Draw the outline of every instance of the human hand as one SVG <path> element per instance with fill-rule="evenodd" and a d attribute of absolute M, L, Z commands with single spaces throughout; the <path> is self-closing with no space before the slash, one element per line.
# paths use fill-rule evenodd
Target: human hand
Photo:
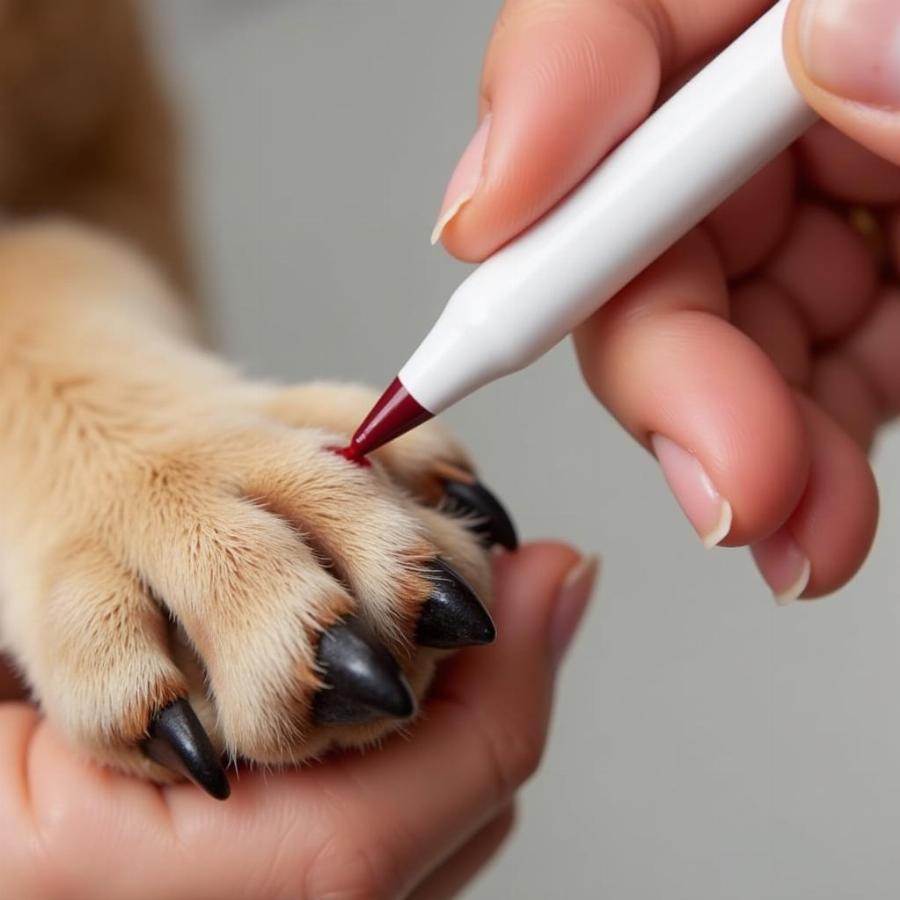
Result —
<path fill-rule="evenodd" d="M 368 754 L 347 753 L 311 767 L 274 774 L 242 772 L 227 804 L 216 804 L 190 784 L 161 788 L 79 761 L 35 710 L 20 702 L 0 703 L 0 864 L 4 897 L 32 900 L 63 896 L 121 900 L 232 898 L 411 897 L 432 899 L 452 896 L 493 856 L 512 827 L 515 792 L 537 767 L 546 735 L 556 666 L 578 623 L 591 589 L 595 566 L 564 546 L 539 543 L 498 559 L 495 614 L 499 636 L 493 647 L 464 651 L 448 661 L 412 735 L 390 739 L 381 751 Z"/>
<path fill-rule="evenodd" d="M 583 374 L 593 392 L 641 444 L 655 452 L 676 498 L 706 544 L 750 545 L 761 572 L 780 602 L 829 593 L 850 578 L 868 553 L 877 520 L 877 494 L 866 454 L 879 426 L 900 409 L 900 298 L 895 269 L 900 253 L 900 8 L 894 0 L 805 0 L 793 3 L 786 27 L 787 56 L 796 80 L 812 104 L 839 129 L 822 123 L 765 169 L 580 328 L 574 338 Z M 728 0 L 708 4 L 678 0 L 507 0 L 492 35 L 483 71 L 479 110 L 480 126 L 451 179 L 435 233 L 453 254 L 470 261 L 484 258 L 547 211 L 651 111 L 659 93 L 668 94 L 771 4 L 762 0 Z M 847 210 L 861 203 L 876 211 L 855 213 L 860 226 L 888 237 L 876 253 L 848 222 Z"/>

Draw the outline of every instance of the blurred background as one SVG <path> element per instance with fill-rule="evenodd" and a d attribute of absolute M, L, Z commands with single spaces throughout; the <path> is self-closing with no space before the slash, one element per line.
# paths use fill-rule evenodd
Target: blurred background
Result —
<path fill-rule="evenodd" d="M 469 892 L 470 898 L 613 898 L 617 900 L 827 900 L 896 898 L 900 893 L 900 709 L 895 701 L 900 675 L 900 430 L 884 436 L 875 456 L 884 505 L 878 540 L 866 567 L 847 589 L 823 602 L 776 608 L 745 550 L 704 550 L 670 497 L 655 463 L 626 437 L 582 388 L 569 345 L 563 345 L 531 369 L 484 390 L 447 416 L 475 453 L 487 480 L 510 505 L 526 538 L 557 536 L 604 557 L 605 569 L 594 609 L 563 670 L 553 735 L 541 772 L 525 792 L 518 831 L 499 861 Z M 188 185 L 197 250 L 224 347 L 250 374 L 290 380 L 331 376 L 384 386 L 417 344 L 467 269 L 427 242 L 447 177 L 473 129 L 481 57 L 500 0 L 146 0 L 188 133 Z M 528 403 L 548 425 L 537 435 L 528 428 Z M 506 450 L 520 442 L 524 449 L 510 461 Z"/>

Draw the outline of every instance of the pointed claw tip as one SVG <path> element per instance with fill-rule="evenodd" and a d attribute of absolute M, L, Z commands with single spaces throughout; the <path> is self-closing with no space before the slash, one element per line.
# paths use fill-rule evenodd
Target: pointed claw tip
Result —
<path fill-rule="evenodd" d="M 413 716 L 417 708 L 414 695 L 397 662 L 357 617 L 346 617 L 322 633 L 318 657 L 327 686 L 316 695 L 313 702 L 313 717 L 317 723 L 325 725 L 361 724 L 383 718 L 405 719 Z"/>
<path fill-rule="evenodd" d="M 511 551 L 518 549 L 519 544 L 516 529 L 509 514 L 494 494 L 482 482 L 475 481 L 470 483 L 446 479 L 445 484 L 445 493 L 451 508 L 461 512 L 475 515 L 477 519 L 471 529 L 489 544 L 497 544 Z"/>
<path fill-rule="evenodd" d="M 228 799 L 231 794 L 230 784 L 227 777 L 223 769 L 219 778 L 208 780 L 198 784 L 208 795 L 217 800 L 223 801 Z"/>
<path fill-rule="evenodd" d="M 384 710 L 389 713 L 392 717 L 399 719 L 407 719 L 414 715 L 416 711 L 416 702 L 411 689 L 405 677 L 400 675 L 398 680 L 399 688 L 393 694 L 383 705 Z"/>
<path fill-rule="evenodd" d="M 148 726 L 148 737 L 142 744 L 143 752 L 154 761 L 192 781 L 215 799 L 224 800 L 230 796 L 230 785 L 220 760 L 195 712 L 186 699 L 181 698 L 174 701 L 156 712 Z"/>
<path fill-rule="evenodd" d="M 416 632 L 416 640 L 419 645 L 442 649 L 451 649 L 492 643 L 496 637 L 496 630 L 492 619 L 476 593 L 461 575 L 440 558 L 436 558 L 430 565 L 429 578 L 433 586 L 433 592 L 423 606 Z"/>

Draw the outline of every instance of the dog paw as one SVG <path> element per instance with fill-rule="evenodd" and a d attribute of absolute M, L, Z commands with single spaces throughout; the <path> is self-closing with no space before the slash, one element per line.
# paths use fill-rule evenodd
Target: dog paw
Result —
<path fill-rule="evenodd" d="M 432 422 L 377 452 L 368 465 L 353 464 L 332 450 L 346 441 L 375 396 L 361 389 L 317 384 L 285 390 L 247 385 L 200 352 L 151 332 L 125 315 L 93 311 L 52 332 L 73 307 L 68 295 L 28 327 L 42 330 L 40 340 L 23 341 L 5 362 L 0 400 L 0 495 L 0 631 L 43 708 L 75 745 L 100 762 L 161 782 L 185 775 L 219 798 L 228 794 L 222 759 L 280 766 L 316 757 L 334 747 L 367 745 L 410 721 L 442 655 L 456 647 L 491 642 L 489 546 L 515 547 L 515 531 L 504 509 L 475 476 L 465 452 Z M 54 289 L 72 293 L 82 272 L 89 272 L 91 291 L 128 295 L 156 290 L 133 265 L 125 271 L 106 249 L 50 240 Z M 15 293 L 25 297 L 34 265 Z"/>
<path fill-rule="evenodd" d="M 516 529 L 505 509 L 490 490 L 476 479 L 474 465 L 464 449 L 439 422 L 430 421 L 372 453 L 372 458 L 381 462 L 398 482 L 424 503 L 466 517 L 471 530 L 480 536 L 485 546 L 499 545 L 511 551 L 517 547 Z M 273 392 L 263 404 L 264 411 L 293 427 L 319 427 L 345 435 L 352 434 L 379 397 L 366 387 L 325 382 L 314 382 Z"/>

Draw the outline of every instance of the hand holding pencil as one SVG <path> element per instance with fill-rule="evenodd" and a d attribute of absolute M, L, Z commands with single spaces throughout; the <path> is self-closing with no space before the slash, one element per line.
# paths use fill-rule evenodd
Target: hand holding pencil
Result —
<path fill-rule="evenodd" d="M 896 264 L 900 243 L 897 208 L 900 197 L 900 7 L 892 0 L 794 0 L 785 25 L 785 56 L 794 81 L 810 105 L 826 120 L 774 161 L 575 332 L 575 342 L 585 379 L 597 397 L 644 447 L 654 450 L 677 500 L 707 544 L 749 545 L 772 592 L 783 601 L 829 593 L 851 578 L 870 548 L 877 514 L 877 494 L 866 454 L 880 427 L 900 409 L 900 303 Z M 479 107 L 481 127 L 450 181 L 438 231 L 447 250 L 465 260 L 481 260 L 514 237 L 560 200 L 651 111 L 659 91 L 670 93 L 769 6 L 760 0 L 699 4 L 675 0 L 571 0 L 567 3 L 509 0 L 495 29 L 485 61 Z"/>

